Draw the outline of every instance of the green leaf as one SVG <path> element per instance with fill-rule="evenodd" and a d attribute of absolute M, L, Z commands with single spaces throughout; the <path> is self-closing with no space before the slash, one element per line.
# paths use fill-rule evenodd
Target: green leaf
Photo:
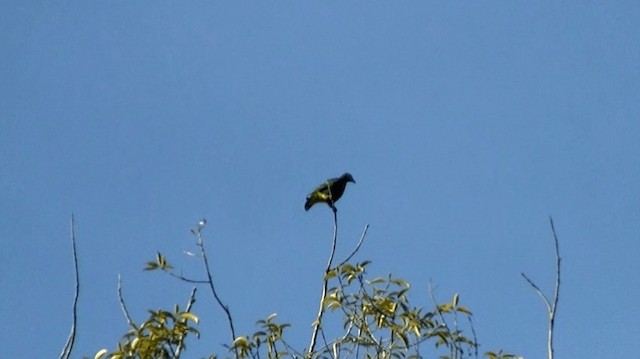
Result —
<path fill-rule="evenodd" d="M 404 288 L 410 288 L 410 287 L 409 283 L 404 280 L 400 279 L 392 279 L 391 282 L 392 283 Z"/>
<path fill-rule="evenodd" d="M 102 349 L 96 353 L 94 357 L 94 359 L 102 359 L 103 356 L 108 353 L 107 349 Z"/>
<path fill-rule="evenodd" d="M 355 267 L 347 263 L 343 265 L 342 265 L 340 269 L 340 271 L 344 274 L 351 274 L 355 272 Z"/>
<path fill-rule="evenodd" d="M 336 277 L 337 273 L 335 269 L 325 272 L 324 281 L 327 281 L 331 279 L 332 278 Z"/>
<path fill-rule="evenodd" d="M 381 277 L 377 277 L 367 282 L 370 284 L 375 284 L 382 283 L 386 282 L 386 278 Z"/>
<path fill-rule="evenodd" d="M 238 337 L 234 340 L 233 345 L 234 348 L 248 348 L 249 346 L 249 341 L 247 337 L 245 336 L 242 336 Z"/>
<path fill-rule="evenodd" d="M 463 306 L 460 306 L 455 309 L 459 312 L 460 312 L 464 313 L 468 315 L 472 315 L 472 312 L 467 308 Z"/>
<path fill-rule="evenodd" d="M 341 304 L 337 297 L 336 293 L 331 293 L 323 299 L 323 303 L 322 303 L 325 308 L 328 308 L 333 310 L 339 308 L 340 308 Z"/>
<path fill-rule="evenodd" d="M 200 322 L 199 321 L 198 317 L 188 312 L 184 312 L 178 315 L 178 321 L 181 321 L 190 320 L 196 323 L 196 324 Z"/>
<path fill-rule="evenodd" d="M 395 332 L 396 336 L 399 337 L 402 341 L 405 347 L 405 348 L 409 347 L 409 341 L 406 335 L 402 332 Z"/>

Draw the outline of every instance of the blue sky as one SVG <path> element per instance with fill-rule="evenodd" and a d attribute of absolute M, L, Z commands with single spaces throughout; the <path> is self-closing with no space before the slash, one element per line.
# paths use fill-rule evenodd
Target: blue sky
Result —
<path fill-rule="evenodd" d="M 552 293 L 554 255 L 548 216 L 554 216 L 563 260 L 563 280 L 556 332 L 556 351 L 559 358 L 627 357 L 638 349 L 640 287 L 640 7 L 634 1 L 600 2 L 277 2 L 66 2 L 62 4 L 26 1 L 0 4 L 0 279 L 4 353 L 8 357 L 57 357 L 69 332 L 73 284 L 69 226 L 71 212 L 75 214 L 82 285 L 76 355 L 91 355 L 103 346 L 112 349 L 127 327 L 115 294 L 118 272 L 123 276 L 125 297 L 134 320 L 146 320 L 146 311 L 185 303 L 192 287 L 141 269 L 159 249 L 177 267 L 195 276 L 200 266 L 181 252 L 195 249 L 189 230 L 203 217 L 209 221 L 204 233 L 221 297 L 230 305 L 239 333 L 253 333 L 253 322 L 274 312 L 294 326 L 287 338 L 300 349 L 308 344 L 332 234 L 332 215 L 325 206 L 303 211 L 304 196 L 323 180 L 349 170 L 356 180 L 339 203 L 340 232 L 337 257 L 347 256 L 367 222 L 372 227 L 356 260 L 372 259 L 371 276 L 391 273 L 412 283 L 414 303 L 431 307 L 426 288 L 431 279 L 442 301 L 460 292 L 462 303 L 473 310 L 481 351 L 503 348 L 532 359 L 545 356 L 546 324 L 544 305 L 519 274 L 524 271 L 547 293 Z M 201 318 L 202 340 L 189 343 L 189 358 L 222 352 L 228 337 L 224 315 L 203 289 L 194 310 Z"/>

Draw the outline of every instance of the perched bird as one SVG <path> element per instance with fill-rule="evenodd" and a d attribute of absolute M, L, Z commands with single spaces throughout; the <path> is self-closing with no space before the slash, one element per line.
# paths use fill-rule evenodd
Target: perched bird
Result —
<path fill-rule="evenodd" d="M 306 197 L 305 210 L 307 211 L 315 204 L 321 202 L 327 203 L 331 208 L 335 210 L 334 203 L 340 199 L 344 192 L 347 182 L 356 183 L 351 174 L 345 172 L 343 175 L 337 178 L 328 179 L 327 181 L 319 186 Z"/>

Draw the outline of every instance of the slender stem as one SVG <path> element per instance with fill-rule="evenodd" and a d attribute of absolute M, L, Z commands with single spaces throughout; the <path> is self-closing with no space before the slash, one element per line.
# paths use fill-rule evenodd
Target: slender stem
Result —
<path fill-rule="evenodd" d="M 475 354 L 474 357 L 477 359 L 478 357 L 478 345 L 477 338 L 473 323 L 471 316 L 467 316 L 468 319 L 473 338 L 473 346 Z"/>
<path fill-rule="evenodd" d="M 71 220 L 71 231 L 72 251 L 74 263 L 75 283 L 75 291 L 72 309 L 72 324 L 69 336 L 60 356 L 61 359 L 66 359 L 70 358 L 73 348 L 75 342 L 77 321 L 77 307 L 79 294 L 80 290 L 79 273 L 79 267 L 78 265 L 77 254 L 75 232 L 75 219 L 72 213 Z"/>
<path fill-rule="evenodd" d="M 357 252 L 360 248 L 363 243 L 369 227 L 369 224 L 366 224 L 362 234 L 356 246 L 350 255 L 337 266 L 339 267 L 347 263 Z"/>
<path fill-rule="evenodd" d="M 209 264 L 204 245 L 204 241 L 202 237 L 201 232 L 202 227 L 199 227 L 195 232 L 197 236 L 198 241 L 197 243 L 201 250 L 202 255 L 205 268 L 207 275 L 209 286 L 216 301 L 226 314 L 230 329 L 232 337 L 232 343 L 236 338 L 235 331 L 231 314 L 228 306 L 223 303 L 216 291 L 212 277 Z"/>
<path fill-rule="evenodd" d="M 196 280 L 184 277 L 183 275 L 176 274 L 172 272 L 168 271 L 167 272 L 167 273 L 175 278 L 179 279 L 185 282 L 197 284 L 205 284 L 210 282 L 207 280 Z"/>
<path fill-rule="evenodd" d="M 554 355 L 553 335 L 555 322 L 556 311 L 559 299 L 560 283 L 561 274 L 560 270 L 561 266 L 560 267 L 561 260 L 559 252 L 559 243 L 554 224 L 552 217 L 549 217 L 551 229 L 552 229 L 553 237 L 555 245 L 556 263 L 556 277 L 553 301 L 549 315 L 548 342 L 548 351 L 549 359 L 553 359 Z"/>
<path fill-rule="evenodd" d="M 537 285 L 522 272 L 521 274 L 524 278 L 542 299 L 547 308 L 548 320 L 547 345 L 548 359 L 554 359 L 554 347 L 553 343 L 554 339 L 554 333 L 555 319 L 559 297 L 561 277 L 561 259 L 559 251 L 559 242 L 552 217 L 549 218 L 554 241 L 556 260 L 556 275 L 554 292 L 552 300 L 550 300 L 545 296 Z"/>
<path fill-rule="evenodd" d="M 310 359 L 315 349 L 316 344 L 319 328 L 320 330 L 323 315 L 324 311 L 324 301 L 328 288 L 328 281 L 327 274 L 331 271 L 333 259 L 334 258 L 337 242 L 337 229 L 338 225 L 337 220 L 337 210 L 335 206 L 331 206 L 334 216 L 334 225 L 333 240 L 331 252 L 325 269 L 323 281 L 323 285 L 321 297 L 317 316 L 314 322 L 314 326 L 310 344 L 309 349 L 307 355 Z"/>
<path fill-rule="evenodd" d="M 122 283 L 120 274 L 118 274 L 118 280 L 117 293 L 121 307 L 122 310 L 129 326 L 134 327 L 134 325 L 126 306 L 122 295 Z"/>

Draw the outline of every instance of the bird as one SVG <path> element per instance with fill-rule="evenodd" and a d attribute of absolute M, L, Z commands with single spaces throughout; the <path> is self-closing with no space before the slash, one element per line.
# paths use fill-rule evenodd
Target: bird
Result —
<path fill-rule="evenodd" d="M 351 174 L 345 173 L 337 178 L 328 179 L 309 194 L 306 199 L 305 207 L 305 211 L 307 211 L 315 204 L 321 202 L 327 203 L 335 212 L 336 210 L 334 203 L 340 199 L 344 192 L 348 182 L 356 183 Z"/>

